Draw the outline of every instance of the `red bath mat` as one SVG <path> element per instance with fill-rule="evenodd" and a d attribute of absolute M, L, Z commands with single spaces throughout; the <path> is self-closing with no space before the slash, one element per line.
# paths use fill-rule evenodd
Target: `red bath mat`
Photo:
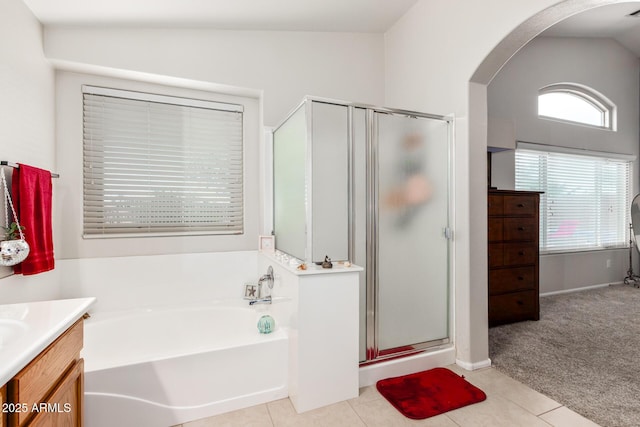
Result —
<path fill-rule="evenodd" d="M 434 416 L 442 413 L 486 400 L 486 396 L 484 392 L 450 370 L 443 368 L 436 368 L 425 371 L 399 377 L 390 378 L 378 381 L 376 385 L 379 392 L 397 409 L 405 416 L 412 419 L 422 419 Z"/>

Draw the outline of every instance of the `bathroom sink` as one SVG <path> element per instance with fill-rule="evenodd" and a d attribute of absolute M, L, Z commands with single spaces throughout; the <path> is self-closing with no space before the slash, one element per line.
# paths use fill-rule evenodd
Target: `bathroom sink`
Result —
<path fill-rule="evenodd" d="M 0 319 L 0 349 L 1 349 L 9 345 L 16 339 L 20 337 L 23 333 L 27 331 L 27 324 L 21 320 L 9 319 Z"/>
<path fill-rule="evenodd" d="M 0 387 L 8 382 L 22 369 L 82 316 L 95 301 L 95 298 L 77 298 L 73 299 L 42 301 L 8 304 L 0 304 Z"/>

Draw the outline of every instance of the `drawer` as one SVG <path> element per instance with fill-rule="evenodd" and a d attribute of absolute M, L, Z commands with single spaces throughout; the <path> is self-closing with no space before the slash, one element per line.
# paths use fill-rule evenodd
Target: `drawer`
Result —
<path fill-rule="evenodd" d="M 538 227 L 537 218 L 504 218 L 503 223 L 503 236 L 505 240 L 538 241 Z"/>
<path fill-rule="evenodd" d="M 538 301 L 538 296 L 537 291 L 524 291 L 514 293 L 491 296 L 489 298 L 489 322 L 490 326 L 494 326 L 500 324 L 526 320 L 539 320 Z"/>
<path fill-rule="evenodd" d="M 62 375 L 78 360 L 83 344 L 83 322 L 82 318 L 59 337 L 9 382 L 9 390 L 8 397 L 9 401 L 24 403 L 30 408 L 35 404 L 44 402 Z M 10 417 L 10 426 L 21 425 L 31 414 L 27 412 L 22 412 Z"/>
<path fill-rule="evenodd" d="M 505 268 L 495 269 L 489 270 L 489 295 L 494 295 L 525 290 L 536 290 L 536 271 L 535 266 L 531 266 L 527 267 Z"/>
<path fill-rule="evenodd" d="M 488 194 L 488 216 L 497 215 L 503 215 L 503 196 L 492 194 Z"/>
<path fill-rule="evenodd" d="M 488 241 L 501 241 L 504 239 L 503 224 L 503 218 L 489 218 L 488 225 Z"/>
<path fill-rule="evenodd" d="M 488 263 L 489 267 L 499 267 L 503 265 L 503 257 L 504 252 L 502 243 L 490 243 L 488 246 Z"/>
<path fill-rule="evenodd" d="M 488 264 L 490 268 L 495 267 L 529 265 L 536 264 L 538 257 L 538 246 L 537 242 L 516 242 L 512 243 L 506 242 L 504 243 L 489 243 L 488 248 Z"/>
<path fill-rule="evenodd" d="M 503 211 L 505 215 L 535 215 L 538 209 L 537 195 L 504 195 L 504 202 Z"/>
<path fill-rule="evenodd" d="M 536 264 L 538 257 L 538 245 L 535 243 L 503 243 L 503 266 L 515 266 L 519 265 Z"/>

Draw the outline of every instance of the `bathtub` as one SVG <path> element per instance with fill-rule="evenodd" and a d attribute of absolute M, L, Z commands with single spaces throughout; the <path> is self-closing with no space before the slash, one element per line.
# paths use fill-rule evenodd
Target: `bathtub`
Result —
<path fill-rule="evenodd" d="M 270 308 L 266 306 L 249 307 L 245 300 L 199 305 L 145 309 L 125 312 L 92 314 L 85 322 L 85 340 L 82 355 L 85 360 L 85 426 L 90 427 L 151 427 L 170 426 L 282 398 L 287 396 L 288 339 L 286 329 L 277 325 L 273 333 L 266 335 L 258 334 L 256 320 Z"/>

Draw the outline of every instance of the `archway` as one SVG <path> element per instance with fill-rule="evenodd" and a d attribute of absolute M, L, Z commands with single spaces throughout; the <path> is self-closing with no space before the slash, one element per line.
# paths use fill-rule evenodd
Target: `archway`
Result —
<path fill-rule="evenodd" d="M 468 131 L 469 157 L 475 160 L 470 163 L 470 195 L 483 193 L 484 197 L 472 196 L 470 202 L 471 206 L 486 205 L 486 186 L 481 178 L 486 172 L 487 130 L 487 86 L 508 60 L 531 40 L 551 26 L 575 14 L 606 5 L 632 2 L 621 0 L 566 0 L 539 12 L 525 21 L 513 30 L 490 52 L 476 69 L 469 82 L 469 126 Z M 477 358 L 479 349 L 486 349 L 488 358 L 488 345 L 485 333 L 474 337 L 474 333 L 479 334 L 478 325 L 483 325 L 484 332 L 488 335 L 485 311 L 472 309 L 468 319 L 473 326 L 464 331 L 470 336 L 457 337 L 458 341 L 468 342 L 475 357 L 469 356 L 469 360 L 475 361 L 464 367 L 475 369 L 486 365 Z M 471 253 L 486 254 L 487 241 L 486 234 L 482 236 L 477 234 L 471 237 L 470 246 Z M 486 274 L 486 259 L 472 259 L 470 267 L 472 277 L 476 275 Z M 486 216 L 479 215 L 471 220 L 470 227 L 486 227 Z M 484 298 L 488 298 L 485 291 Z"/>

